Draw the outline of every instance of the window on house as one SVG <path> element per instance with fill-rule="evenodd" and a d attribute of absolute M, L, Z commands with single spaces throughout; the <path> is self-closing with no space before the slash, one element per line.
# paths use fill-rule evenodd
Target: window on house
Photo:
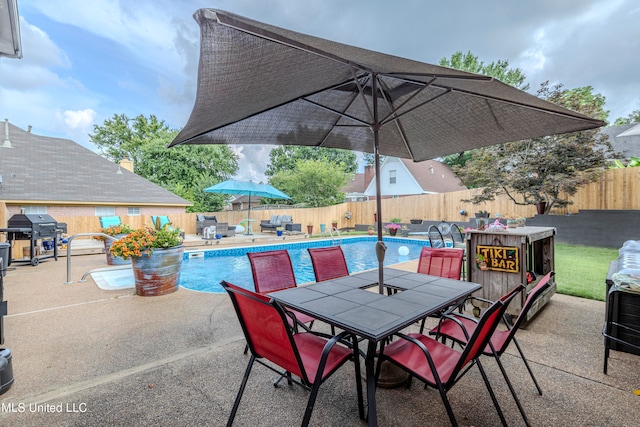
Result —
<path fill-rule="evenodd" d="M 99 217 L 104 216 L 114 216 L 116 215 L 116 211 L 115 207 L 109 207 L 99 206 L 95 208 L 95 215 Z"/>
<path fill-rule="evenodd" d="M 47 214 L 47 207 L 45 206 L 23 206 L 21 209 L 24 214 Z"/>
<path fill-rule="evenodd" d="M 389 173 L 389 183 L 391 184 L 395 184 L 396 182 L 396 170 L 390 170 Z"/>
<path fill-rule="evenodd" d="M 138 207 L 128 207 L 128 210 L 127 215 L 130 216 L 140 216 L 140 208 Z"/>

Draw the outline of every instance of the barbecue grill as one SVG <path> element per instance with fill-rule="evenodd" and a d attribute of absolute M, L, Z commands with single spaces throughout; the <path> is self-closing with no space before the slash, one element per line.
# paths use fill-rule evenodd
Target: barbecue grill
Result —
<path fill-rule="evenodd" d="M 0 229 L 0 232 L 7 232 L 7 241 L 11 242 L 15 240 L 30 240 L 30 257 L 27 259 L 12 259 L 10 250 L 9 263 L 14 262 L 29 262 L 34 266 L 38 264 L 41 259 L 53 257 L 57 260 L 57 243 L 59 234 L 66 232 L 66 223 L 59 223 L 49 215 L 45 214 L 17 214 L 8 219 L 7 228 Z M 38 241 L 43 239 L 50 240 L 54 242 L 52 255 L 35 256 L 38 245 Z"/>

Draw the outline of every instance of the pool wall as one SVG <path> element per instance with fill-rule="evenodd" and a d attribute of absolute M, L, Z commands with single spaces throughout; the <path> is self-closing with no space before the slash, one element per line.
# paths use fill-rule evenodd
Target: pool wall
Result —
<path fill-rule="evenodd" d="M 311 239 L 305 241 L 264 245 L 236 247 L 232 248 L 216 248 L 199 250 L 185 251 L 183 260 L 189 259 L 189 255 L 195 253 L 203 253 L 205 258 L 210 258 L 222 256 L 237 256 L 246 255 L 247 252 L 260 252 L 284 249 L 301 249 L 332 246 L 332 239 Z M 430 246 L 429 240 L 423 240 L 404 238 L 383 237 L 383 241 L 412 244 L 422 246 Z M 364 236 L 360 237 L 352 237 L 342 238 L 340 243 L 345 244 L 361 242 L 373 242 L 377 241 L 377 237 L 373 236 Z"/>

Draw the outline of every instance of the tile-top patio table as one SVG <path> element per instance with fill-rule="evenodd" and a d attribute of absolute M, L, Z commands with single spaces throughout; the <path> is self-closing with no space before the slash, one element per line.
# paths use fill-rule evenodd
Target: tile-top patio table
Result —
<path fill-rule="evenodd" d="M 472 293 L 481 288 L 480 284 L 432 276 L 389 268 L 384 268 L 384 286 L 394 292 L 388 296 L 377 293 L 378 285 L 378 270 L 376 269 L 314 284 L 292 288 L 267 294 L 277 301 L 289 307 L 312 316 L 329 324 L 353 333 L 369 341 L 365 360 L 367 384 L 368 419 L 370 426 L 377 426 L 374 368 L 377 343 L 424 317 L 461 302 Z"/>

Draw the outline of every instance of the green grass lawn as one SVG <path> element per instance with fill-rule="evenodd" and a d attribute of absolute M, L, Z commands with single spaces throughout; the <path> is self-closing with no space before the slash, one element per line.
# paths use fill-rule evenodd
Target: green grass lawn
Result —
<path fill-rule="evenodd" d="M 605 282 L 610 262 L 618 259 L 618 249 L 610 248 L 603 248 L 555 243 L 555 279 L 558 293 L 596 300 L 605 301 L 606 286 Z M 367 232 L 352 232 L 341 233 L 342 236 L 355 235 L 366 235 Z M 322 235 L 315 235 L 311 237 L 322 237 Z"/>
<path fill-rule="evenodd" d="M 558 293 L 591 299 L 605 301 L 605 282 L 610 262 L 618 259 L 618 249 L 581 246 L 555 243 L 555 268 L 556 274 L 555 279 Z"/>

